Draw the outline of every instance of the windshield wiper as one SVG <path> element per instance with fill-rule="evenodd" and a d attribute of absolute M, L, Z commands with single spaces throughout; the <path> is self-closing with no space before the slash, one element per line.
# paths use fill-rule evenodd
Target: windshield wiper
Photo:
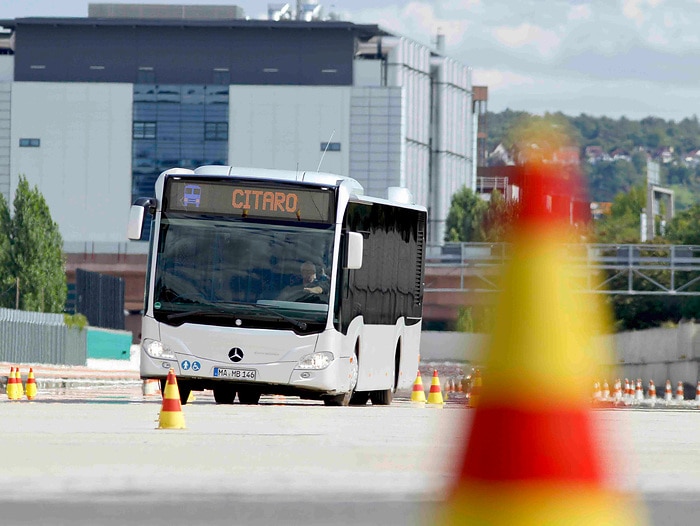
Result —
<path fill-rule="evenodd" d="M 190 316 L 209 315 L 219 315 L 223 314 L 235 316 L 238 315 L 235 311 L 224 309 L 220 306 L 242 306 L 250 308 L 254 310 L 265 312 L 273 314 L 277 318 L 286 321 L 290 323 L 301 330 L 306 330 L 307 326 L 305 322 L 300 321 L 285 315 L 267 306 L 241 302 L 223 302 L 219 303 L 203 302 L 199 301 L 197 304 L 210 307 L 210 309 L 198 309 L 169 314 L 165 318 L 169 321 Z"/>

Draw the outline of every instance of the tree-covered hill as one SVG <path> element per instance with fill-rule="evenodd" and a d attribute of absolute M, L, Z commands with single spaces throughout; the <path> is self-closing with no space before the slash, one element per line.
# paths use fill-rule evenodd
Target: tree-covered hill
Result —
<path fill-rule="evenodd" d="M 589 182 L 591 199 L 595 201 L 612 201 L 619 192 L 629 192 L 633 186 L 644 183 L 646 175 L 646 162 L 648 158 L 659 163 L 662 183 L 674 189 L 676 193 L 676 206 L 681 211 L 700 199 L 700 123 L 696 116 L 676 122 L 653 117 L 648 117 L 637 121 L 624 118 L 595 117 L 584 114 L 574 117 L 557 113 L 544 116 L 567 122 L 567 127 L 578 145 L 582 166 Z M 488 152 L 493 152 L 500 143 L 508 150 L 512 145 L 508 144 L 510 130 L 523 120 L 534 117 L 526 112 L 506 110 L 499 113 L 488 112 L 487 117 L 488 134 L 487 145 Z M 488 164 L 498 164 L 504 161 L 500 158 L 491 156 Z"/>

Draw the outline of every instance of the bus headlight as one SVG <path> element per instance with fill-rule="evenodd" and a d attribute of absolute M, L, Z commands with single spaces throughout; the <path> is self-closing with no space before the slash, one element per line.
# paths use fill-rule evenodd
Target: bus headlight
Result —
<path fill-rule="evenodd" d="M 169 349 L 164 347 L 160 341 L 155 340 L 146 338 L 142 341 L 141 346 L 142 348 L 150 357 L 158 359 L 175 359 L 175 354 Z"/>
<path fill-rule="evenodd" d="M 331 352 L 324 351 L 322 352 L 317 352 L 309 354 L 303 357 L 299 362 L 296 369 L 310 369 L 319 370 L 327 368 L 330 365 L 334 358 Z"/>

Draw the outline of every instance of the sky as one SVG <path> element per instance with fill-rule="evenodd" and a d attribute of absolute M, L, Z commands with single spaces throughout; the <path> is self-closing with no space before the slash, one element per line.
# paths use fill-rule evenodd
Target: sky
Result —
<path fill-rule="evenodd" d="M 700 115 L 700 0 L 418 0 L 401 2 L 394 0 L 318 0 L 324 13 L 335 12 L 343 20 L 358 23 L 376 24 L 389 31 L 433 47 L 438 33 L 445 34 L 445 53 L 472 68 L 473 85 L 488 86 L 488 109 L 496 113 L 508 109 L 532 113 L 561 112 L 571 116 L 586 115 L 638 120 L 650 116 L 676 121 Z M 1 0 L 0 19 L 42 16 L 86 17 L 89 0 Z M 269 2 L 253 0 L 192 0 L 186 1 L 148 0 L 142 3 L 233 5 L 241 6 L 250 18 L 265 18 Z M 100 3 L 139 3 L 134 1 L 114 0 Z"/>

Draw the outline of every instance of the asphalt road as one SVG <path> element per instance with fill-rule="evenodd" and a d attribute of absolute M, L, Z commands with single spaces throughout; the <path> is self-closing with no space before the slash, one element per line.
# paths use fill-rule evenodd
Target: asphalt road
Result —
<path fill-rule="evenodd" d="M 454 402 L 441 409 L 414 406 L 404 398 L 391 406 L 334 408 L 290 398 L 264 397 L 260 406 L 216 406 L 210 394 L 196 394 L 196 400 L 183 408 L 187 430 L 158 430 L 159 397 L 145 397 L 133 388 L 107 391 L 90 389 L 45 393 L 33 403 L 0 401 L 0 524 L 71 525 L 163 524 L 354 525 L 431 524 L 452 477 L 453 460 L 464 445 L 471 412 Z M 700 410 L 596 410 L 602 445 L 615 469 L 614 487 L 639 495 L 646 503 L 652 524 L 692 524 L 700 511 Z"/>

